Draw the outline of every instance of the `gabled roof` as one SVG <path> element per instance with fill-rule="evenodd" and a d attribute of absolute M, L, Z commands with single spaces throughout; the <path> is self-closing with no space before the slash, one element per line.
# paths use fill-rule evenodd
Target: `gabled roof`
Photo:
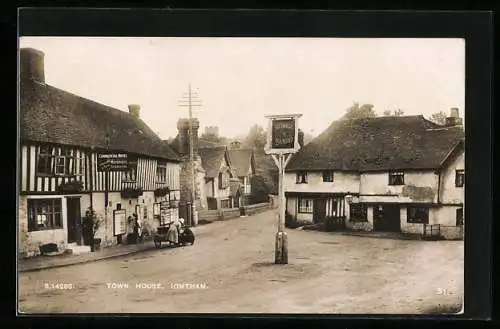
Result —
<path fill-rule="evenodd" d="M 238 197 L 238 193 L 241 194 L 242 190 L 242 186 L 240 182 L 237 180 L 231 180 L 230 183 L 230 195 L 234 197 Z"/>
<path fill-rule="evenodd" d="M 248 173 L 249 168 L 254 166 L 253 161 L 253 151 L 250 149 L 229 149 L 228 152 L 232 167 L 234 168 L 237 176 L 239 177 L 246 176 Z"/>
<path fill-rule="evenodd" d="M 28 80 L 22 80 L 20 87 L 20 117 L 21 139 L 26 141 L 43 142 L 77 146 L 100 149 L 106 148 L 116 151 L 121 151 L 174 161 L 179 161 L 177 154 L 167 145 L 141 120 L 134 117 L 128 113 L 81 97 L 49 85 Z M 105 143 L 106 136 L 110 136 L 108 147 Z"/>
<path fill-rule="evenodd" d="M 221 147 L 199 148 L 198 153 L 201 159 L 202 165 L 206 172 L 205 177 L 208 178 L 213 178 L 217 176 L 220 168 L 221 162 L 227 154 L 227 150 L 225 146 Z"/>
<path fill-rule="evenodd" d="M 434 123 L 420 116 L 383 117 L 340 121 L 334 122 L 322 133 L 293 156 L 286 169 L 287 171 L 308 170 L 327 170 L 364 171 L 410 169 L 438 169 L 445 159 L 464 137 L 464 131 L 461 126 L 445 127 Z"/>

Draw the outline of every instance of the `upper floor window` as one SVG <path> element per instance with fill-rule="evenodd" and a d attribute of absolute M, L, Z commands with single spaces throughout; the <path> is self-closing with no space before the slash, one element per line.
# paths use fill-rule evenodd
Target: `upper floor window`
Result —
<path fill-rule="evenodd" d="M 428 224 L 429 220 L 429 208 L 425 207 L 415 206 L 408 206 L 407 211 L 407 223 L 417 223 Z"/>
<path fill-rule="evenodd" d="M 334 172 L 332 171 L 324 171 L 323 174 L 323 182 L 333 182 L 334 180 Z"/>
<path fill-rule="evenodd" d="M 85 160 L 82 154 L 77 154 L 74 149 L 70 148 L 62 147 L 41 146 L 37 158 L 37 174 L 42 175 L 72 176 L 82 176 L 84 173 L 84 164 Z"/>
<path fill-rule="evenodd" d="M 137 157 L 136 157 L 129 155 L 128 162 L 128 169 L 127 171 L 123 171 L 122 176 L 122 181 L 127 182 L 135 182 L 137 179 L 137 171 L 138 161 Z"/>
<path fill-rule="evenodd" d="M 307 172 L 297 172 L 296 175 L 296 183 L 299 184 L 305 184 L 309 181 L 308 180 Z"/>
<path fill-rule="evenodd" d="M 28 199 L 28 232 L 43 230 L 52 229 L 57 229 L 62 228 L 62 212 L 61 199 Z"/>
<path fill-rule="evenodd" d="M 166 182 L 167 180 L 167 166 L 166 162 L 157 162 L 156 177 L 157 182 L 162 183 Z"/>
<path fill-rule="evenodd" d="M 404 185 L 404 172 L 398 171 L 396 172 L 390 172 L 389 175 L 389 185 Z"/>
<path fill-rule="evenodd" d="M 218 179 L 219 190 L 220 189 L 225 189 L 229 187 L 230 175 L 227 173 L 223 172 L 219 172 Z"/>
<path fill-rule="evenodd" d="M 463 187 L 465 182 L 465 171 L 463 170 L 456 170 L 455 182 L 455 186 L 458 187 Z"/>

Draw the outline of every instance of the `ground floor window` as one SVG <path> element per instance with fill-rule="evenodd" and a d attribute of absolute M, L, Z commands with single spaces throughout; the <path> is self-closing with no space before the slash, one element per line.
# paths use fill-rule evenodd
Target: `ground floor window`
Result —
<path fill-rule="evenodd" d="M 429 222 L 429 209 L 428 207 L 416 206 L 409 206 L 407 209 L 407 223 L 417 223 L 428 224 Z"/>
<path fill-rule="evenodd" d="M 358 203 L 354 204 L 354 203 L 350 205 L 350 221 L 357 222 L 363 222 L 367 221 L 367 205 L 362 203 Z"/>
<path fill-rule="evenodd" d="M 62 220 L 62 202 L 60 198 L 55 199 L 28 199 L 28 232 L 35 231 L 51 229 L 59 229 L 63 227 Z"/>
<path fill-rule="evenodd" d="M 309 198 L 305 198 L 301 197 L 300 199 L 299 197 L 299 204 L 298 209 L 299 213 L 312 213 L 313 211 L 313 199 Z"/>
<path fill-rule="evenodd" d="M 459 226 L 464 225 L 464 216 L 463 207 L 456 210 L 456 225 Z"/>
<path fill-rule="evenodd" d="M 227 200 L 221 200 L 221 208 L 230 208 L 230 200 L 226 199 Z"/>

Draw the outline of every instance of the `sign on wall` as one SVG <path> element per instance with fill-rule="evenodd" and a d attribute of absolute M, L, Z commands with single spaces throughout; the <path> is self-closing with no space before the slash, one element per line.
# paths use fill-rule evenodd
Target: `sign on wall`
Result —
<path fill-rule="evenodd" d="M 113 213 L 113 235 L 121 235 L 126 233 L 126 210 L 122 209 L 123 210 L 114 210 Z"/>
<path fill-rule="evenodd" d="M 125 153 L 108 152 L 104 153 L 97 153 L 97 170 L 101 172 L 104 171 L 128 171 L 128 155 Z"/>
<path fill-rule="evenodd" d="M 298 142 L 298 118 L 302 116 L 301 114 L 290 114 L 286 115 L 276 115 L 266 116 L 269 120 L 267 135 L 267 143 L 265 149 L 267 154 L 277 154 L 294 153 L 298 150 L 300 146 Z"/>

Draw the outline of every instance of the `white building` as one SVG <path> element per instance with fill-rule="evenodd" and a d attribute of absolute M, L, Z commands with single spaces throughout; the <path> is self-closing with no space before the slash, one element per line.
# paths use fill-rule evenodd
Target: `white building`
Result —
<path fill-rule="evenodd" d="M 342 227 L 359 230 L 391 231 L 422 234 L 432 232 L 449 239 L 463 238 L 465 173 L 464 130 L 457 109 L 453 108 L 445 126 L 441 126 L 427 120 L 422 116 L 383 117 L 334 122 L 329 128 L 295 154 L 287 167 L 285 176 L 286 210 L 294 221 L 315 222 L 331 221 Z"/>

